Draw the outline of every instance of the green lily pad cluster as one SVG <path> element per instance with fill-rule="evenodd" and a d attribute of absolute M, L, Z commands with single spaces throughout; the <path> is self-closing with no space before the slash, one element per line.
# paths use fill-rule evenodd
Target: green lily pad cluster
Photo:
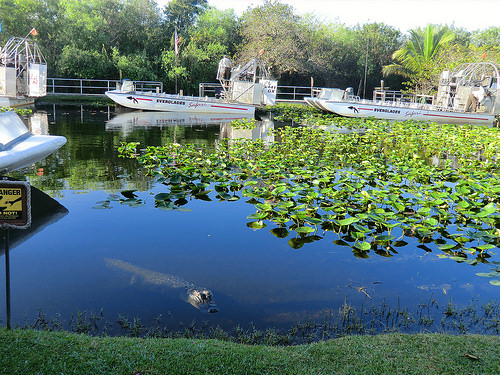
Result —
<path fill-rule="evenodd" d="M 491 278 L 490 283 L 491 284 L 496 286 L 500 286 L 500 262 L 496 261 L 494 261 L 490 263 L 495 266 L 493 267 L 495 268 L 491 268 L 490 272 L 486 273 L 476 273 L 477 276 L 488 278 Z"/>
<path fill-rule="evenodd" d="M 305 106 L 301 104 L 280 103 L 273 106 L 268 106 L 264 109 L 273 114 L 275 122 L 276 121 L 288 122 L 294 124 L 302 124 L 302 125 L 314 123 L 316 125 L 329 125 L 333 121 L 339 121 L 339 116 L 332 114 L 328 114 L 310 106 Z"/>
<path fill-rule="evenodd" d="M 231 127 L 234 129 L 245 129 L 250 130 L 255 128 L 256 124 L 257 121 L 253 118 L 249 119 L 244 118 L 240 119 L 234 120 L 231 123 Z"/>
<path fill-rule="evenodd" d="M 336 233 L 334 243 L 351 247 L 355 256 L 365 258 L 372 252 L 382 256 L 391 257 L 412 238 L 417 240 L 420 248 L 426 251 L 439 250 L 445 256 L 471 264 L 486 262 L 498 245 L 500 234 L 500 186 L 499 171 L 500 129 L 407 121 L 393 122 L 371 119 L 350 119 L 313 114 L 301 118 L 310 126 L 286 127 L 274 130 L 275 143 L 267 145 L 261 140 L 223 140 L 213 147 L 193 144 L 180 145 L 172 143 L 159 147 L 149 147 L 139 156 L 136 150 L 137 144 L 123 144 L 120 150 L 121 156 L 135 158 L 169 190 L 156 199 L 158 203 L 177 206 L 192 198 L 210 200 L 210 193 L 214 190 L 218 200 L 233 201 L 245 196 L 257 211 L 249 216 L 248 226 L 257 230 L 272 224 L 270 232 L 278 238 L 287 238 L 290 246 L 297 249 L 308 243 L 326 238 L 329 232 Z"/>
<path fill-rule="evenodd" d="M 33 111 L 32 109 L 26 108 L 17 108 L 5 106 L 1 107 L 0 108 L 0 113 L 11 111 L 13 111 L 19 115 L 28 115 L 32 113 Z"/>
<path fill-rule="evenodd" d="M 121 196 L 117 194 L 110 194 L 105 200 L 96 202 L 97 205 L 92 208 L 95 209 L 112 209 L 111 202 L 119 202 L 119 204 L 131 207 L 141 207 L 145 205 L 143 200 L 138 198 L 139 197 L 135 194 L 135 190 L 121 190 Z"/>

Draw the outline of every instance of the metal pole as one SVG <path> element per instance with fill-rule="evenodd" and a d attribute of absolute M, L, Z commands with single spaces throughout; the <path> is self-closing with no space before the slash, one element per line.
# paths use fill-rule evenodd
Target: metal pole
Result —
<path fill-rule="evenodd" d="M 5 275 L 6 281 L 5 286 L 6 284 L 6 323 L 7 329 L 11 329 L 11 307 L 10 300 L 11 302 L 10 293 L 10 281 L 9 248 L 9 228 L 4 229 L 5 253 Z"/>
<path fill-rule="evenodd" d="M 367 38 L 366 54 L 365 58 L 365 62 L 364 79 L 363 97 L 364 100 L 366 97 L 365 95 L 366 91 L 367 71 L 368 54 L 369 40 L 368 38 Z"/>
<path fill-rule="evenodd" d="M 177 26 L 176 27 L 175 25 L 174 39 L 175 59 L 175 94 L 178 94 L 178 78 L 177 74 L 178 60 L 178 44 L 177 40 L 178 40 Z M 176 22 L 176 25 L 177 25 L 178 19 Z"/>
<path fill-rule="evenodd" d="M 175 94 L 179 93 L 178 92 L 178 86 L 177 69 L 177 55 L 175 55 Z"/>

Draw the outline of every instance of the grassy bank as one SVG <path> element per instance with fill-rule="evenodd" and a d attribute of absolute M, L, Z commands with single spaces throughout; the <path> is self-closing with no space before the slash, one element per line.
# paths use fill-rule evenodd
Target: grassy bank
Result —
<path fill-rule="evenodd" d="M 285 347 L 249 346 L 213 340 L 115 338 L 109 337 L 94 337 L 61 332 L 51 332 L 27 330 L 8 330 L 0 328 L 0 367 L 5 374 L 184 374 L 313 374 L 352 373 L 373 374 L 496 374 L 500 373 L 500 336 L 420 334 L 413 335 L 394 334 L 371 336 L 349 336 L 325 342 L 306 345 Z"/>

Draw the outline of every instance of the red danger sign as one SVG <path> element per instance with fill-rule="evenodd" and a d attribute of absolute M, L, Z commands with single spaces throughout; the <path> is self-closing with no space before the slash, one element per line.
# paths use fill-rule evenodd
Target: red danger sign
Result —
<path fill-rule="evenodd" d="M 29 184 L 25 182 L 15 181 L 0 181 L 0 227 L 4 228 L 11 227 L 21 229 L 28 228 L 31 224 L 31 190 Z"/>

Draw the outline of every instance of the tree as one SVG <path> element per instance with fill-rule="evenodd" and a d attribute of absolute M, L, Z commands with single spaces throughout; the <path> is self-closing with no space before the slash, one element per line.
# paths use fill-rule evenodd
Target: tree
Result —
<path fill-rule="evenodd" d="M 200 15 L 196 23 L 190 27 L 189 34 L 191 37 L 191 41 L 195 42 L 200 46 L 204 44 L 217 43 L 227 48 L 226 54 L 233 56 L 236 52 L 238 44 L 241 42 L 240 31 L 240 23 L 236 15 L 233 10 L 227 10 L 223 11 L 213 8 L 209 8 Z"/>
<path fill-rule="evenodd" d="M 164 7 L 165 24 L 172 28 L 177 27 L 178 32 L 182 32 L 194 24 L 197 18 L 208 6 L 208 0 L 172 0 Z"/>
<path fill-rule="evenodd" d="M 2 39 L 6 40 L 11 37 L 25 37 L 33 27 L 39 27 L 38 11 L 41 9 L 40 5 L 41 1 L 33 0 L 0 0 L 1 17 L 0 20 L 2 23 L 3 28 Z"/>
<path fill-rule="evenodd" d="M 219 61 L 223 55 L 229 55 L 234 52 L 238 36 L 238 22 L 233 10 L 224 12 L 214 9 L 209 9 L 199 15 L 197 22 L 184 31 L 184 37 L 180 38 L 180 46 L 176 64 L 176 56 L 172 50 L 164 51 L 162 55 L 162 65 L 169 80 L 166 86 L 171 88 L 177 76 L 180 86 L 185 92 L 193 94 L 198 92 L 198 86 L 200 82 L 215 82 L 215 79 Z"/>
<path fill-rule="evenodd" d="M 155 73 L 155 65 L 157 64 L 160 57 L 154 58 L 149 58 L 144 50 L 137 53 L 133 53 L 126 55 L 120 55 L 117 48 L 113 48 L 112 54 L 113 66 L 118 69 L 123 77 L 133 80 L 145 81 L 152 80 L 157 80 L 157 76 Z"/>
<path fill-rule="evenodd" d="M 373 23 L 355 27 L 354 31 L 355 35 L 354 38 L 356 47 L 354 49 L 358 56 L 357 63 L 357 73 L 359 77 L 358 95 L 365 97 L 370 96 L 375 86 L 379 86 L 383 68 L 385 65 L 390 63 L 393 52 L 401 46 L 401 33 L 392 27 L 381 23 Z M 389 78 L 384 85 L 392 87 L 400 85 L 400 80 L 396 77 L 393 79 Z"/>
<path fill-rule="evenodd" d="M 471 38 L 473 44 L 479 47 L 485 47 L 487 48 L 495 46 L 497 47 L 500 46 L 500 27 L 490 27 L 490 28 L 473 32 Z"/>
<path fill-rule="evenodd" d="M 165 47 L 164 42 L 169 35 L 166 34 L 162 24 L 162 19 L 161 14 L 154 0 L 128 0 L 123 2 L 123 6 L 118 15 L 119 31 L 117 38 L 114 42 L 114 46 L 118 48 L 121 54 L 131 54 L 144 53 L 155 58 L 159 58 L 161 52 Z"/>
<path fill-rule="evenodd" d="M 265 52 L 263 56 L 274 77 L 290 77 L 297 74 L 304 74 L 307 70 L 307 46 L 303 26 L 300 22 L 300 17 L 294 14 L 294 8 L 277 0 L 265 0 L 263 5 L 248 10 L 243 14 L 241 31 L 242 43 L 239 47 L 237 57 L 239 62 L 244 63 L 256 56 L 262 48 Z"/>
<path fill-rule="evenodd" d="M 66 0 L 61 2 L 61 30 L 59 37 L 65 47 L 55 62 L 59 71 L 68 76 L 81 74 L 70 57 L 84 61 L 95 62 L 95 66 L 82 69 L 87 74 L 94 73 L 83 78 L 118 78 L 121 69 L 126 76 L 135 79 L 157 79 L 161 73 L 160 58 L 164 37 L 162 30 L 161 16 L 154 0 Z"/>
<path fill-rule="evenodd" d="M 27 35 L 32 28 L 36 28 L 38 35 L 36 38 L 40 48 L 46 59 L 48 64 L 49 74 L 54 72 L 55 61 L 56 57 L 61 51 L 64 45 L 59 42 L 58 37 L 60 30 L 60 24 L 61 18 L 59 0 L 0 0 L 0 15 L 3 28 L 3 32 L 1 35 L 3 44 L 11 37 L 23 37 Z"/>
<path fill-rule="evenodd" d="M 429 24 L 423 29 L 416 29 L 410 30 L 410 38 L 401 49 L 395 51 L 392 56 L 396 63 L 384 66 L 383 71 L 384 75 L 388 76 L 392 74 L 397 74 L 410 79 L 408 84 L 419 93 L 426 94 L 430 94 L 436 85 L 435 77 L 437 65 L 434 59 L 436 58 L 441 50 L 454 39 L 455 34 L 446 27 L 443 27 Z"/>
<path fill-rule="evenodd" d="M 105 78 L 112 78 L 116 70 L 114 65 L 105 52 L 93 50 L 82 50 L 73 46 L 67 45 L 63 49 L 58 59 L 57 66 L 58 73 L 63 77 L 78 78 L 100 77 Z"/>

